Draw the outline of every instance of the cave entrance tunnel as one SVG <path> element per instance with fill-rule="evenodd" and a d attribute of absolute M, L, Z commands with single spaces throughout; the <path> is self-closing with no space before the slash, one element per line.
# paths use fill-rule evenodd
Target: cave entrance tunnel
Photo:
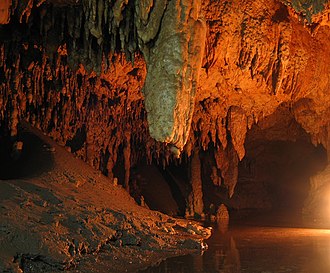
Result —
<path fill-rule="evenodd" d="M 246 155 L 243 160 L 239 163 L 238 172 L 238 180 L 233 197 L 230 201 L 230 206 L 238 211 L 241 210 L 247 210 L 265 211 L 269 217 L 279 217 L 279 220 L 298 222 L 301 220 L 303 206 L 310 190 L 310 178 L 318 172 L 324 169 L 327 163 L 327 157 L 326 150 L 321 146 L 316 147 L 306 138 L 295 141 L 273 140 L 262 140 L 251 141 L 247 137 L 246 146 Z"/>
<path fill-rule="evenodd" d="M 192 155 L 189 159 L 186 155 L 182 160 L 174 160 L 165 168 L 160 164 L 154 164 L 140 163 L 131 170 L 131 193 L 138 203 L 143 202 L 150 208 L 175 216 L 187 216 L 187 211 L 193 203 L 191 196 L 197 196 L 191 181 L 194 175 L 200 175 L 202 193 L 196 198 L 202 198 L 203 210 L 206 217 L 216 213 L 217 208 L 223 203 L 227 206 L 231 219 L 249 219 L 262 220 L 265 215 L 270 217 L 295 221 L 299 218 L 310 188 L 310 177 L 324 169 L 327 163 L 327 157 L 326 150 L 321 146 L 314 146 L 305 130 L 300 138 L 294 140 L 272 139 L 260 136 L 256 137 L 255 130 L 250 130 L 245 141 L 246 155 L 238 165 L 238 179 L 233 196 L 229 198 L 228 190 L 224 185 L 220 170 L 216 169 L 216 165 L 214 157 L 214 150 L 211 146 L 208 150 L 199 152 L 200 172 L 196 172 L 191 168 L 197 168 L 192 163 Z M 215 182 L 215 169 L 219 179 Z"/>

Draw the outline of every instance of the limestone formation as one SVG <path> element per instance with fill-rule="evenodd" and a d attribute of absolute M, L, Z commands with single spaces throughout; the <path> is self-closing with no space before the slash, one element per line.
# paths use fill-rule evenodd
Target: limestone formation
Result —
<path fill-rule="evenodd" d="M 169 3 L 155 6 L 156 9 L 152 11 L 150 22 L 146 22 L 147 26 L 147 32 L 138 28 L 138 32 L 141 40 L 146 44 L 153 39 L 155 44 L 142 47 L 142 51 L 145 57 L 147 66 L 147 74 L 144 89 L 145 99 L 150 135 L 159 141 L 174 144 L 180 151 L 186 143 L 189 135 L 195 100 L 195 94 L 197 89 L 202 59 L 204 51 L 206 28 L 205 22 L 200 17 L 200 1 L 169 1 Z M 165 11 L 161 16 L 156 13 L 163 10 L 165 5 Z M 154 20 L 155 12 L 158 20 Z M 143 20 L 144 15 L 140 20 Z"/>
<path fill-rule="evenodd" d="M 0 24 L 5 24 L 9 23 L 10 17 L 10 12 L 11 0 L 3 0 L 5 1 L 1 1 L 0 6 Z"/>
<path fill-rule="evenodd" d="M 190 180 L 191 186 L 191 191 L 188 198 L 188 205 L 187 203 L 188 215 L 186 216 L 190 216 L 195 217 L 193 216 L 201 217 L 204 211 L 203 202 L 203 190 L 202 183 L 201 168 L 201 164 L 198 151 L 196 151 L 192 157 L 191 164 L 191 176 Z"/>
<path fill-rule="evenodd" d="M 300 19 L 306 21 L 307 24 L 312 24 L 315 18 L 314 16 L 319 13 L 323 11 L 328 1 L 326 0 L 313 1 L 303 0 L 281 0 L 284 4 L 290 7 L 296 12 Z"/>
<path fill-rule="evenodd" d="M 220 171 L 222 180 L 220 181 L 224 181 L 219 185 L 219 187 L 222 183 L 224 187 L 228 189 L 228 193 L 229 197 L 233 196 L 238 176 L 238 157 L 236 152 L 234 148 L 230 145 L 225 150 L 219 149 L 214 155 L 217 168 Z"/>
<path fill-rule="evenodd" d="M 223 204 L 221 204 L 218 209 L 217 212 L 217 220 L 221 222 L 223 220 L 227 220 L 229 219 L 229 215 L 227 207 Z"/>
<path fill-rule="evenodd" d="M 261 2 L 249 0 L 235 1 L 161 1 L 149 0 L 87 1 L 37 0 L 13 1 L 4 0 L 0 4 L 0 133 L 16 140 L 19 120 L 26 120 L 62 144 L 70 147 L 71 151 L 111 178 L 118 177 L 118 184 L 129 186 L 131 167 L 141 160 L 153 161 L 166 167 L 181 153 L 181 158 L 190 157 L 195 150 L 212 150 L 216 178 L 213 185 L 226 189 L 229 197 L 233 196 L 238 177 L 238 163 L 244 159 L 246 136 L 254 125 L 267 122 L 269 118 L 285 122 L 295 132 L 296 127 L 306 131 L 315 145 L 321 144 L 329 151 L 330 67 L 329 62 L 330 42 L 329 1 L 275 0 Z M 288 133 L 289 129 L 273 132 L 284 138 L 296 135 Z M 277 112 L 284 105 L 288 108 L 286 112 Z M 290 113 L 290 119 L 282 118 Z"/>

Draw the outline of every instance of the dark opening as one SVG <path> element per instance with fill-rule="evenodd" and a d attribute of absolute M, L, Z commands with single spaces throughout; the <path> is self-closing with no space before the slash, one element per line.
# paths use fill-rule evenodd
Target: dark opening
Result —
<path fill-rule="evenodd" d="M 37 176 L 50 170 L 53 165 L 53 158 L 52 153 L 54 148 L 50 147 L 39 138 L 31 133 L 25 131 L 21 131 L 16 139 L 6 136 L 0 136 L 0 180 L 19 179 Z"/>
<path fill-rule="evenodd" d="M 141 197 L 142 197 L 150 209 L 156 210 L 175 216 L 184 216 L 186 208 L 186 198 L 190 187 L 188 175 L 188 162 L 181 162 L 174 160 L 169 165 L 164 168 L 162 166 L 155 163 L 149 164 L 145 162 L 141 162 L 134 167 L 131 172 L 131 194 L 139 204 L 141 201 Z"/>
<path fill-rule="evenodd" d="M 292 221 L 300 221 L 304 204 L 310 190 L 310 178 L 318 172 L 324 169 L 327 163 L 327 157 L 326 150 L 320 145 L 316 147 L 311 143 L 308 135 L 305 131 L 295 140 L 289 140 L 267 139 L 267 129 L 261 136 L 257 130 L 252 130 L 248 133 L 245 144 L 246 150 L 246 155 L 239 165 L 238 182 L 236 186 L 235 193 L 231 201 L 231 206 L 238 210 L 257 210 L 268 211 L 267 215 L 275 221 L 277 216 L 279 220 Z M 261 216 L 266 220 L 264 215 Z"/>
<path fill-rule="evenodd" d="M 239 165 L 239 177 L 235 197 L 238 207 L 255 208 L 270 208 L 285 211 L 299 211 L 302 207 L 309 190 L 309 178 L 326 166 L 326 151 L 320 146 L 316 147 L 309 143 L 302 141 L 293 142 L 291 141 L 272 141 L 264 142 L 263 141 L 248 144 L 247 155 Z"/>

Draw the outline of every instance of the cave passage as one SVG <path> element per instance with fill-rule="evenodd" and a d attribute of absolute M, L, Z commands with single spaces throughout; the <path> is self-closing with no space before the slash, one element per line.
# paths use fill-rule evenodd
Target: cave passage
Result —
<path fill-rule="evenodd" d="M 327 155 L 325 149 L 321 146 L 316 147 L 306 140 L 290 141 L 268 141 L 260 140 L 248 143 L 249 139 L 247 141 L 247 152 L 246 156 L 239 165 L 239 171 L 238 182 L 235 193 L 231 202 L 233 206 L 238 210 L 245 209 L 264 210 L 272 212 L 272 218 L 275 215 L 280 216 L 288 221 L 296 221 L 301 218 L 303 207 L 310 190 L 310 178 L 318 172 L 325 168 L 327 161 Z"/>
<path fill-rule="evenodd" d="M 210 146 L 207 150 L 200 152 L 198 157 L 200 172 L 201 193 L 198 198 L 202 198 L 204 214 L 201 219 L 211 220 L 221 204 L 225 204 L 233 221 L 240 219 L 259 222 L 270 221 L 275 224 L 278 216 L 293 222 L 300 219 L 304 204 L 310 190 L 310 178 L 318 172 L 325 168 L 327 160 L 326 150 L 321 146 L 315 146 L 311 143 L 307 134 L 302 129 L 301 136 L 296 141 L 267 139 L 264 135 L 270 135 L 267 128 L 263 135 L 258 133 L 258 128 L 253 128 L 248 132 L 245 144 L 246 150 L 246 155 L 238 165 L 238 178 L 233 197 L 229 198 L 227 189 L 223 185 L 221 169 L 215 172 L 214 149 Z M 153 210 L 157 210 L 176 217 L 185 217 L 188 210 L 192 203 L 192 185 L 193 171 L 192 156 L 183 155 L 181 159 L 172 159 L 166 166 L 154 160 L 151 164 L 142 160 L 130 169 L 130 193 L 137 203 Z M 45 144 L 36 136 L 21 128 L 17 138 L 1 137 L 0 180 L 34 177 L 51 170 L 53 166 L 52 154 L 54 149 Z M 124 186 L 125 169 L 124 160 L 120 157 L 117 162 L 114 174 L 119 179 L 119 183 Z"/>
<path fill-rule="evenodd" d="M 189 169 L 189 164 L 186 162 L 182 163 L 174 162 L 164 168 L 164 167 L 156 163 L 149 164 L 142 162 L 133 168 L 131 180 L 131 193 L 137 202 L 141 204 L 141 196 L 143 198 L 149 208 L 155 210 L 174 216 L 184 217 L 187 205 L 186 201 L 190 186 L 188 173 Z"/>
<path fill-rule="evenodd" d="M 250 222 L 265 223 L 277 225 L 284 220 L 283 224 L 301 224 L 302 214 L 306 200 L 311 190 L 311 178 L 326 167 L 327 161 L 327 152 L 321 145 L 316 146 L 311 143 L 308 134 L 298 126 L 299 137 L 294 140 L 267 136 L 274 135 L 273 128 L 266 128 L 260 134 L 260 129 L 256 124 L 248 133 L 245 143 L 246 155 L 238 165 L 238 178 L 233 197 L 229 198 L 228 190 L 223 184 L 222 172 L 215 167 L 214 152 L 212 147 L 199 153 L 200 170 L 202 190 L 198 198 L 202 198 L 204 212 L 206 221 L 211 219 L 221 204 L 225 204 L 233 221 L 240 220 L 246 220 Z M 167 213 L 176 216 L 184 216 L 191 203 L 193 165 L 191 163 L 193 157 L 186 157 L 183 161 L 173 160 L 164 168 L 162 165 L 142 163 L 134 167 L 133 176 L 135 192 L 131 192 L 138 202 L 142 195 L 149 208 Z"/>

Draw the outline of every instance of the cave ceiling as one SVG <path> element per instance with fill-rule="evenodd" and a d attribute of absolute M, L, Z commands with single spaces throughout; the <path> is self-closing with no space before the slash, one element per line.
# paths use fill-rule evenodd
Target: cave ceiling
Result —
<path fill-rule="evenodd" d="M 313 143 L 329 148 L 330 64 L 330 6 L 327 0 L 213 1 L 145 0 L 141 1 L 125 0 L 110 1 L 80 0 L 63 1 L 59 0 L 3 0 L 0 4 L 0 115 L 2 132 L 15 136 L 19 119 L 25 119 L 64 145 L 70 147 L 71 151 L 110 177 L 118 158 L 122 156 L 126 171 L 125 180 L 128 184 L 130 166 L 144 156 L 149 161 L 155 159 L 166 164 L 174 155 L 179 156 L 181 152 L 190 155 L 196 147 L 206 149 L 211 146 L 217 150 L 216 159 L 219 169 L 224 168 L 229 160 L 234 165 L 245 156 L 244 142 L 247 133 L 252 127 L 270 117 L 278 124 L 283 120 L 283 130 L 278 130 L 273 137 L 297 136 L 302 128 L 309 134 Z M 230 191 L 234 188 L 236 179 L 231 175 L 224 181 Z M 289 127 L 292 132 L 288 133 L 288 123 L 284 113 L 290 113 L 290 118 L 299 125 Z"/>

